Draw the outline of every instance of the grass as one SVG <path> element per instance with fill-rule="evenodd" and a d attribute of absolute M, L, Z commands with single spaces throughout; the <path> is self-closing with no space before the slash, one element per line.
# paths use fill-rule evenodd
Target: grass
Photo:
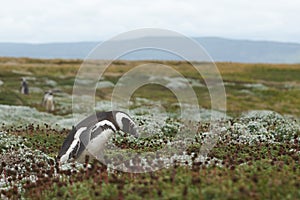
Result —
<path fill-rule="evenodd" d="M 53 176 L 51 171 L 53 168 L 47 168 L 41 167 L 29 173 L 36 173 L 39 178 L 37 182 L 26 182 L 21 194 L 15 191 L 14 187 L 7 191 L 1 192 L 10 198 L 14 198 L 19 194 L 28 199 L 135 199 L 231 199 L 249 198 L 254 199 L 298 199 L 300 196 L 299 189 L 299 156 L 295 153 L 291 152 L 290 149 L 299 148 L 299 143 L 291 144 L 269 144 L 261 142 L 252 145 L 234 144 L 228 145 L 228 141 L 222 139 L 210 153 L 210 155 L 222 160 L 221 163 L 217 163 L 207 166 L 194 161 L 192 167 L 176 165 L 168 169 L 162 169 L 154 172 L 141 174 L 134 174 L 118 172 L 108 172 L 105 166 L 97 163 L 92 163 L 90 167 L 86 166 L 78 171 L 70 169 L 58 171 L 60 176 Z M 9 133 L 27 138 L 26 145 L 41 150 L 50 155 L 54 155 L 58 150 L 63 137 L 67 132 L 60 132 L 47 128 L 27 127 L 22 130 L 14 130 Z M 53 163 L 51 166 L 56 167 Z"/>
<path fill-rule="evenodd" d="M 161 169 L 154 172 L 138 174 L 126 173 L 109 170 L 105 166 L 98 163 L 84 163 L 80 169 L 72 163 L 70 168 L 60 169 L 54 159 L 69 131 L 68 129 L 55 129 L 45 125 L 28 124 L 22 127 L 2 127 L 0 130 L 5 131 L 9 134 L 0 138 L 0 178 L 6 177 L 5 181 L 9 187 L 0 191 L 0 197 L 11 199 L 23 198 L 28 199 L 300 199 L 299 185 L 300 181 L 299 154 L 299 147 L 300 130 L 295 132 L 289 122 L 272 116 L 261 123 L 268 133 L 274 136 L 272 142 L 267 142 L 263 138 L 262 127 L 257 127 L 249 122 L 259 122 L 259 118 L 244 122 L 237 118 L 241 113 L 250 110 L 260 110 L 264 109 L 273 110 L 282 114 L 292 115 L 296 119 L 300 117 L 300 77 L 300 65 L 221 63 L 216 63 L 225 82 L 228 113 L 235 118 L 225 122 L 232 125 L 237 124 L 245 125 L 250 137 L 258 135 L 259 141 L 253 142 L 236 142 L 242 131 L 238 128 L 228 128 L 226 133 L 210 152 L 207 159 L 200 162 L 193 160 L 191 166 L 177 164 L 167 169 Z M 64 95 L 71 95 L 75 76 L 81 64 L 81 60 L 46 60 L 23 58 L 0 58 L 0 78 L 4 83 L 0 88 L 0 104 L 15 105 L 25 105 L 44 111 L 40 104 L 43 91 L 50 89 L 60 89 L 62 93 L 57 94 L 56 98 L 60 98 Z M 116 145 L 122 148 L 141 152 L 160 149 L 164 146 L 165 141 L 172 140 L 178 128 L 162 128 L 162 134 L 142 139 L 142 141 L 131 140 L 125 135 L 116 135 L 113 141 Z M 179 108 L 173 105 L 178 101 L 170 90 L 154 84 L 139 88 L 132 97 L 133 101 L 139 97 L 160 101 L 165 109 L 174 112 Z M 147 61 L 116 61 L 105 73 L 105 79 L 116 83 L 122 74 Z M 203 84 L 203 80 L 187 62 L 163 61 L 162 64 L 170 65 L 189 79 L 198 80 Z M 30 88 L 39 88 L 41 92 L 31 92 L 29 96 L 18 94 L 20 79 L 24 77 L 35 77 L 35 80 L 28 80 Z M 205 87 L 193 87 L 199 99 L 199 105 L 205 108 L 210 108 L 210 99 L 208 91 Z M 71 114 L 70 102 L 57 102 L 57 110 L 52 114 L 59 115 Z M 53 158 L 25 155 L 19 156 L 24 144 L 28 149 L 35 149 Z M 113 89 L 109 88 L 97 89 L 97 100 L 109 99 Z M 201 146 L 201 139 L 197 139 L 187 149 L 188 154 L 198 153 Z M 19 143 L 10 145 L 1 141 L 4 137 L 22 139 Z M 208 124 L 200 124 L 197 128 L 200 135 L 206 132 Z M 52 85 L 45 80 L 52 80 L 57 83 Z M 38 178 L 34 180 L 27 178 L 33 175 Z M 20 176 L 22 168 L 27 170 Z M 24 168 L 14 167 L 20 165 Z"/>
<path fill-rule="evenodd" d="M 130 178 L 126 175 L 119 175 L 119 177 L 108 177 L 108 183 L 94 181 L 93 179 L 89 179 L 83 183 L 75 183 L 71 185 L 60 187 L 54 186 L 53 192 L 45 192 L 46 199 L 57 198 L 62 198 L 71 199 L 73 198 L 84 199 L 160 199 L 166 197 L 169 199 L 230 199 L 241 198 L 264 199 L 272 198 L 279 199 L 291 199 L 299 194 L 294 185 L 297 185 L 297 177 L 293 176 L 291 177 L 284 175 L 293 168 L 285 168 L 280 171 L 278 166 L 272 166 L 262 162 L 252 166 L 242 167 L 228 171 L 221 168 L 210 168 L 199 170 L 189 170 L 182 168 L 178 168 L 170 170 L 162 170 L 151 176 L 152 174 L 140 175 Z M 277 182 L 264 182 L 269 177 L 277 177 Z M 257 171 L 247 177 L 242 174 L 248 174 L 248 171 Z M 257 170 L 262 166 L 266 167 L 268 170 Z"/>
<path fill-rule="evenodd" d="M 300 108 L 293 105 L 300 105 L 299 91 L 300 89 L 300 64 L 291 65 L 271 64 L 252 64 L 230 63 L 216 63 L 224 81 L 232 85 L 225 85 L 227 100 L 227 109 L 230 114 L 236 115 L 244 111 L 255 109 L 271 109 L 282 114 L 288 114 L 300 116 Z M 39 87 L 44 91 L 57 88 L 71 95 L 75 77 L 81 63 L 79 60 L 52 60 L 1 58 L 0 61 L 0 78 L 4 83 L 0 88 L 0 104 L 19 105 L 27 105 L 35 107 L 41 100 L 43 94 L 35 94 L 33 93 L 29 96 L 22 96 L 17 94 L 19 89 L 21 77 L 27 76 L 36 78 L 36 80 L 28 82 L 30 87 Z M 116 83 L 121 75 L 136 66 L 146 63 L 146 61 L 120 61 L 112 64 L 104 74 L 106 80 Z M 146 86 L 136 91 L 134 97 L 140 97 L 149 98 L 155 89 L 156 94 L 151 97 L 172 103 L 177 101 L 168 89 L 158 86 Z M 162 64 L 171 66 L 188 78 L 198 80 L 203 84 L 203 79 L 198 75 L 196 70 L 192 68 L 190 64 L 183 62 L 163 61 Z M 206 88 L 194 87 L 199 100 L 199 105 L 205 108 L 210 108 L 210 97 Z M 104 98 L 106 99 L 110 98 L 111 89 L 102 88 L 97 91 L 99 100 Z M 243 86 L 246 84 L 262 84 L 268 87 L 267 91 Z M 45 79 L 53 80 L 58 84 L 54 86 L 46 84 Z M 21 73 L 31 73 L 31 75 L 25 75 Z"/>

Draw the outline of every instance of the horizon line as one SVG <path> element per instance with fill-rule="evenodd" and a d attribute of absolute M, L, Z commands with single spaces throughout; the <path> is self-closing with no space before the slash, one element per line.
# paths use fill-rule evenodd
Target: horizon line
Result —
<path fill-rule="evenodd" d="M 271 40 L 259 39 L 239 38 L 226 37 L 216 36 L 190 36 L 190 38 L 195 39 L 219 39 L 235 41 L 256 42 L 263 42 L 278 43 L 289 44 L 300 45 L 300 40 L 299 42 L 295 41 L 287 41 Z M 0 41 L 0 44 L 19 44 L 34 45 L 38 45 L 57 44 L 63 44 L 82 43 L 100 43 L 108 40 L 110 39 L 105 39 L 107 40 L 98 40 L 100 41 L 92 40 L 88 40 L 68 41 L 59 41 L 39 42 L 25 42 L 5 41 Z M 139 37 L 141 38 L 125 39 L 127 40 L 131 40 L 145 38 L 143 37 Z M 167 37 L 165 36 L 151 36 L 154 37 Z"/>

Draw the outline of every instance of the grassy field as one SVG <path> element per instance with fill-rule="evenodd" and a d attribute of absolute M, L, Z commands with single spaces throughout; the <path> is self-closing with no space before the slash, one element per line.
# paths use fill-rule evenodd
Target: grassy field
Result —
<path fill-rule="evenodd" d="M 216 63 L 225 84 L 227 99 L 227 112 L 234 115 L 248 110 L 259 109 L 273 110 L 282 114 L 289 114 L 300 117 L 300 107 L 295 105 L 300 105 L 300 64 L 290 65 L 224 63 Z M 16 59 L 2 58 L 0 61 L 0 78 L 5 84 L 1 85 L 1 90 L 0 104 L 19 105 L 25 105 L 37 107 L 41 100 L 42 96 L 40 93 L 32 93 L 26 98 L 18 93 L 21 77 L 34 77 L 36 80 L 28 80 L 30 87 L 37 87 L 44 91 L 51 89 L 60 89 L 67 93 L 72 94 L 72 88 L 77 71 L 83 61 L 77 60 L 54 60 Z M 122 74 L 131 69 L 146 62 L 147 61 L 119 61 L 110 66 L 104 75 L 107 80 L 115 83 Z M 135 94 L 136 97 L 141 97 L 150 98 L 150 94 L 158 99 L 176 101 L 174 97 L 168 89 L 152 85 L 138 90 Z M 171 66 L 188 78 L 198 80 L 203 84 L 203 80 L 188 63 L 166 61 L 161 63 Z M 199 104 L 205 108 L 210 108 L 210 99 L 208 91 L 205 87 L 194 87 L 199 99 Z M 109 98 L 113 88 L 104 88 L 97 93 L 100 100 L 106 97 Z M 152 95 L 149 91 L 154 90 L 159 95 Z"/>
<path fill-rule="evenodd" d="M 34 123 L 7 125 L 3 124 L 0 132 L 0 197 L 10 199 L 24 198 L 29 199 L 247 199 L 300 199 L 300 169 L 299 165 L 300 155 L 300 65 L 216 63 L 223 78 L 227 97 L 227 114 L 233 118 L 223 119 L 224 126 L 217 143 L 204 160 L 198 161 L 196 157 L 203 142 L 209 122 L 194 123 L 197 133 L 192 143 L 186 150 L 189 160 L 185 162 L 176 162 L 171 167 L 153 172 L 137 174 L 114 171 L 98 163 L 88 163 L 78 166 L 74 163 L 63 169 L 58 166 L 54 159 L 71 126 L 53 128 L 47 125 Z M 0 79 L 3 83 L 0 87 L 0 104 L 14 106 L 27 106 L 37 109 L 37 113 L 44 113 L 45 109 L 40 105 L 44 91 L 51 89 L 57 90 L 55 97 L 58 101 L 54 112 L 49 115 L 53 118 L 65 119 L 72 113 L 71 96 L 75 77 L 82 61 L 78 60 L 45 60 L 22 58 L 0 58 Z M 132 151 L 155 151 L 173 139 L 178 129 L 169 121 L 162 130 L 152 137 L 135 140 L 126 135 L 116 135 L 112 141 L 116 145 Z M 210 109 L 210 96 L 203 80 L 188 63 L 171 61 L 156 62 L 172 67 L 183 74 L 189 81 L 198 83 L 192 86 L 198 97 L 200 106 L 205 109 Z M 172 112 L 177 109 L 175 96 L 167 89 L 157 85 L 150 85 L 141 88 L 135 92 L 131 100 L 138 103 L 141 98 L 161 103 L 165 110 Z M 115 84 L 123 74 L 134 67 L 148 62 L 144 61 L 115 61 L 105 73 L 105 81 Z M 100 102 L 109 101 L 113 87 L 102 87 L 97 89 L 96 100 Z M 26 77 L 30 88 L 30 96 L 19 94 L 21 77 Z M 269 110 L 276 111 L 253 115 L 245 112 L 255 110 Z M 139 107 L 134 104 L 132 108 Z M 11 112 L 9 116 L 15 116 Z M 143 120 L 143 114 L 139 115 Z"/>

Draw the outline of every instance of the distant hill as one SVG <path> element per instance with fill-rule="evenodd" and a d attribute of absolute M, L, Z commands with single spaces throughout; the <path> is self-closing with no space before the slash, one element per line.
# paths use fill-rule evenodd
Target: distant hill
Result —
<path fill-rule="evenodd" d="M 192 38 L 195 40 L 205 48 L 212 58 L 216 61 L 242 62 L 249 63 L 300 63 L 300 44 L 294 43 L 288 43 L 264 41 L 237 40 L 211 37 L 200 37 L 198 38 Z M 21 57 L 44 58 L 77 58 L 81 59 L 85 58 L 88 54 L 99 42 L 78 42 L 74 43 L 52 43 L 38 44 L 16 43 L 0 43 L 0 57 Z M 144 51 L 133 53 L 123 57 L 121 59 L 138 60 L 152 59 L 157 60 L 179 60 L 180 58 L 161 51 Z M 136 42 L 133 40 L 127 40 L 116 44 L 116 48 L 126 42 Z M 98 59 L 107 59 L 105 56 Z"/>

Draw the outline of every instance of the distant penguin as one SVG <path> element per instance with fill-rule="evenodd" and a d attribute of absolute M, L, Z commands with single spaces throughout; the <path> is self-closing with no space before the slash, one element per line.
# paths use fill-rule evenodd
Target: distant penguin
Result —
<path fill-rule="evenodd" d="M 71 130 L 69 134 L 65 140 L 61 148 L 57 157 L 60 163 L 64 163 L 73 160 L 83 163 L 88 154 L 89 158 L 96 159 L 102 156 L 102 151 L 107 141 L 114 132 L 121 130 L 127 133 L 137 136 L 137 128 L 133 120 L 126 113 L 119 111 L 110 111 L 108 112 L 96 112 L 96 115 L 92 115 L 88 117 L 83 120 Z"/>
<path fill-rule="evenodd" d="M 51 90 L 47 90 L 49 91 L 44 92 L 44 94 L 41 104 L 44 108 L 46 105 L 46 101 L 48 97 L 49 93 L 53 92 Z"/>
<path fill-rule="evenodd" d="M 22 78 L 20 90 L 20 93 L 23 94 L 28 95 L 29 94 L 29 90 L 28 85 L 25 78 Z"/>
<path fill-rule="evenodd" d="M 42 102 L 42 106 L 45 107 L 45 108 L 48 112 L 53 111 L 54 111 L 55 107 L 54 100 L 53 92 L 50 90 L 46 92 L 45 91 L 44 96 Z"/>

